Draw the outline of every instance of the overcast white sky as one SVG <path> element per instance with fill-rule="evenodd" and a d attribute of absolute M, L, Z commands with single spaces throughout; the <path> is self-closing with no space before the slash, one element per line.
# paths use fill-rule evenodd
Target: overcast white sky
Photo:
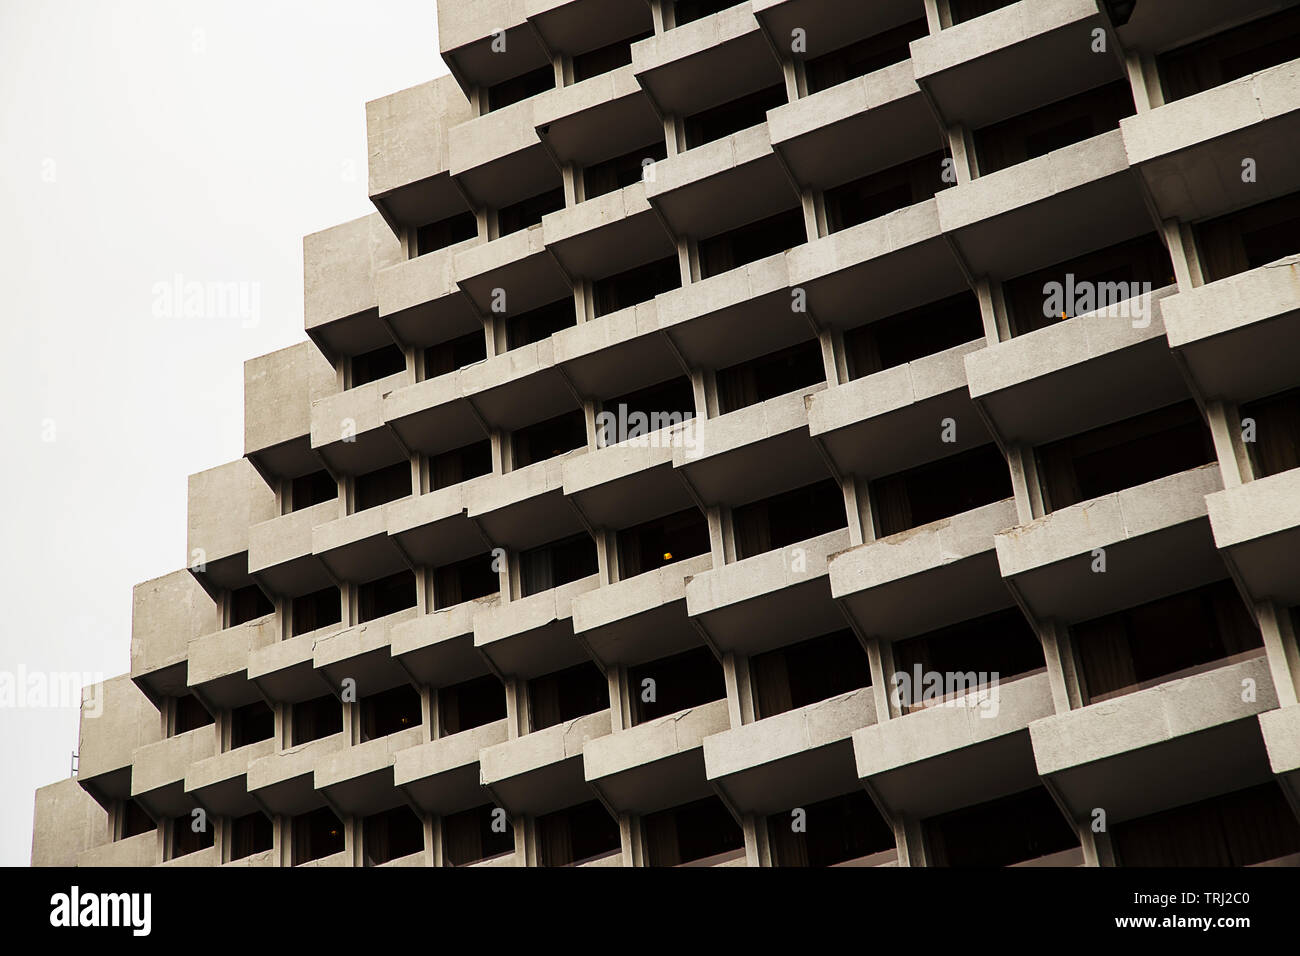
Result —
<path fill-rule="evenodd" d="M 0 0 L 0 352 L 3 356 L 0 456 L 0 673 L 77 671 L 114 676 L 128 671 L 132 585 L 186 566 L 186 476 L 241 456 L 243 361 L 303 340 L 301 236 L 373 211 L 366 195 L 365 102 L 447 72 L 437 54 L 435 0 Z M 76 708 L 0 708 L 0 865 L 28 864 L 34 788 L 66 777 L 77 740 Z M 154 288 L 179 276 L 187 282 L 257 284 L 261 319 L 252 327 L 236 318 L 156 318 Z"/>

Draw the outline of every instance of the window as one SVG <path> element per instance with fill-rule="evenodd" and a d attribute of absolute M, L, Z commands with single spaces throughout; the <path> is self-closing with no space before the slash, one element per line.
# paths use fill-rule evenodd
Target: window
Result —
<path fill-rule="evenodd" d="M 628 686 L 632 699 L 632 716 L 634 725 L 726 698 L 725 678 L 720 663 L 708 648 L 701 647 L 630 668 L 628 674 Z"/>
<path fill-rule="evenodd" d="M 417 257 L 478 237 L 477 217 L 472 211 L 466 211 L 442 220 L 417 227 Z"/>
<path fill-rule="evenodd" d="M 296 746 L 343 732 L 342 706 L 337 698 L 329 694 L 309 700 L 294 703 L 291 709 L 292 745 Z"/>
<path fill-rule="evenodd" d="M 410 495 L 411 491 L 411 464 L 404 460 L 365 474 L 357 475 L 354 481 L 356 512 L 364 511 Z"/>
<path fill-rule="evenodd" d="M 701 278 L 708 278 L 788 250 L 806 242 L 807 236 L 802 209 L 796 208 L 700 241 L 699 250 Z"/>
<path fill-rule="evenodd" d="M 536 820 L 540 861 L 543 866 L 554 867 L 575 865 L 621 851 L 621 839 L 618 824 L 597 800 L 541 816 Z"/>
<path fill-rule="evenodd" d="M 495 558 L 489 552 L 436 568 L 433 572 L 434 584 L 435 610 L 440 610 L 500 592 L 500 576 L 494 566 Z"/>
<path fill-rule="evenodd" d="M 438 689 L 437 696 L 440 728 L 438 736 L 449 736 L 507 718 L 507 706 L 505 688 L 497 677 L 490 674 Z"/>
<path fill-rule="evenodd" d="M 240 860 L 257 853 L 272 850 L 274 845 L 272 821 L 259 811 L 231 820 L 231 860 Z"/>
<path fill-rule="evenodd" d="M 272 614 L 275 610 L 274 606 L 257 585 L 252 584 L 230 591 L 230 617 L 229 626 L 233 627 Z"/>
<path fill-rule="evenodd" d="M 584 167 L 582 171 L 583 190 L 586 201 L 642 181 L 647 160 L 656 162 L 667 158 L 666 142 L 661 138 L 619 156 Z"/>
<path fill-rule="evenodd" d="M 655 35 L 652 28 L 632 36 L 573 56 L 573 70 L 575 83 L 616 70 L 632 62 L 631 44 Z"/>
<path fill-rule="evenodd" d="M 1162 54 L 1157 61 L 1166 101 L 1171 102 L 1295 59 L 1300 58 L 1300 9 L 1291 8 Z"/>
<path fill-rule="evenodd" d="M 564 454 L 587 445 L 586 419 L 583 410 L 576 410 L 518 429 L 511 436 L 514 459 L 514 468 L 517 469 Z"/>
<path fill-rule="evenodd" d="M 686 117 L 684 122 L 686 150 L 689 150 L 765 123 L 768 111 L 787 103 L 786 89 L 782 83 L 755 92 Z"/>
<path fill-rule="evenodd" d="M 514 852 L 514 831 L 503 811 L 498 813 L 497 808 L 489 803 L 475 808 L 442 817 L 443 843 L 446 862 L 453 866 L 463 866 Z"/>
<path fill-rule="evenodd" d="M 292 626 L 292 636 L 296 636 L 341 623 L 341 604 L 339 590 L 335 587 L 329 587 L 316 592 L 294 598 L 291 606 Z"/>
<path fill-rule="evenodd" d="M 335 500 L 338 495 L 338 484 L 328 471 L 321 470 L 292 479 L 290 494 L 292 511 L 299 511 L 328 500 Z"/>
<path fill-rule="evenodd" d="M 653 432 L 693 417 L 695 413 L 694 391 L 689 378 L 682 376 L 609 399 L 601 403 L 603 416 L 596 419 L 601 446 L 608 446 Z"/>
<path fill-rule="evenodd" d="M 945 153 L 936 152 L 827 190 L 824 195 L 829 233 L 835 233 L 929 199 L 948 185 L 942 179 Z"/>
<path fill-rule="evenodd" d="M 127 799 L 120 802 L 121 835 L 119 839 L 124 840 L 156 829 L 156 824 L 135 799 Z"/>
<path fill-rule="evenodd" d="M 345 850 L 345 834 L 343 825 L 327 806 L 292 818 L 291 828 L 292 836 L 292 865 L 296 866 L 333 855 Z"/>
<path fill-rule="evenodd" d="M 743 831 L 716 795 L 670 809 L 647 814 L 642 820 L 644 830 L 647 861 L 651 867 L 677 866 L 695 862 L 705 865 L 734 857 L 743 852 L 745 847 Z"/>
<path fill-rule="evenodd" d="M 194 694 L 187 694 L 174 699 L 174 731 L 172 736 L 177 736 L 214 723 L 214 718 Z"/>
<path fill-rule="evenodd" d="M 490 439 L 468 445 L 430 457 L 430 480 L 435 491 L 491 473 L 492 469 L 492 455 Z"/>
<path fill-rule="evenodd" d="M 564 585 L 596 573 L 598 569 L 597 555 L 594 543 L 588 534 L 581 532 L 577 535 L 520 553 L 520 562 L 522 585 L 522 596 L 527 596 Z"/>
<path fill-rule="evenodd" d="M 707 521 L 697 508 L 692 507 L 682 511 L 646 522 L 617 532 L 619 579 L 625 580 L 685 559 L 710 552 L 711 546 Z"/>
<path fill-rule="evenodd" d="M 1194 232 L 1205 281 L 1212 282 L 1259 267 L 1300 252 L 1300 191 L 1194 225 Z"/>
<path fill-rule="evenodd" d="M 734 508 L 732 516 L 738 560 L 749 557 L 816 537 L 847 526 L 847 515 L 841 489 L 834 480 L 827 480 Z"/>
<path fill-rule="evenodd" d="M 407 806 L 399 806 L 392 809 L 364 817 L 362 824 L 363 844 L 366 866 L 376 866 L 420 852 L 424 849 L 423 822 Z"/>
<path fill-rule="evenodd" d="M 908 59 L 910 55 L 909 42 L 928 35 L 927 21 L 923 16 L 880 34 L 855 41 L 827 53 L 808 59 L 805 63 L 808 93 L 813 94 L 840 84 L 856 77 L 863 76 Z"/>
<path fill-rule="evenodd" d="M 428 347 L 424 351 L 425 380 L 433 379 L 453 372 L 486 359 L 486 337 L 482 328 L 457 338 Z"/>
<path fill-rule="evenodd" d="M 597 280 L 593 283 L 594 315 L 598 317 L 653 299 L 657 295 L 681 286 L 681 268 L 676 255 L 636 267 L 618 274 Z"/>
<path fill-rule="evenodd" d="M 1052 511 L 1194 468 L 1216 460 L 1211 436 L 1194 402 L 1188 400 L 1036 448 L 1038 469 L 1047 509 Z"/>
<path fill-rule="evenodd" d="M 574 299 L 570 296 L 550 304 L 515 316 L 508 317 L 506 322 L 507 350 L 514 350 L 545 339 L 558 331 L 578 324 Z"/>
<path fill-rule="evenodd" d="M 990 444 L 872 481 L 869 488 L 877 537 L 884 537 L 1013 497 L 1009 468 L 995 445 Z"/>
<path fill-rule="evenodd" d="M 400 685 L 391 689 L 361 697 L 359 701 L 362 741 L 375 740 L 420 725 L 422 721 L 421 693 L 409 685 Z"/>
<path fill-rule="evenodd" d="M 965 292 L 927 305 L 859 326 L 844 333 L 844 342 L 850 379 L 853 380 L 932 355 L 985 337 L 978 299 L 973 293 Z"/>
<path fill-rule="evenodd" d="M 169 859 L 176 859 L 207 848 L 214 846 L 214 825 L 205 815 L 197 817 L 187 813 L 170 820 L 171 828 L 171 851 Z"/>
<path fill-rule="evenodd" d="M 826 381 L 826 373 L 820 344 L 815 338 L 718 371 L 716 375 L 719 410 L 725 414 Z"/>
<path fill-rule="evenodd" d="M 950 12 L 952 23 L 956 25 L 979 17 L 1015 3 L 1018 0 L 949 0 Z"/>
<path fill-rule="evenodd" d="M 674 7 L 674 17 L 676 26 L 681 26 L 737 5 L 738 0 L 676 0 Z"/>
<path fill-rule="evenodd" d="M 271 739 L 274 735 L 275 722 L 274 713 L 265 702 L 258 700 L 246 705 L 232 709 L 230 713 L 231 721 L 231 750 L 237 749 L 261 741 Z"/>
<path fill-rule="evenodd" d="M 1255 420 L 1255 441 L 1246 444 L 1256 477 L 1266 477 L 1300 467 L 1300 387 L 1289 390 L 1239 406 L 1240 418 Z"/>
<path fill-rule="evenodd" d="M 363 624 L 369 620 L 386 617 L 415 606 L 415 576 L 408 571 L 399 571 L 392 575 L 372 581 L 357 588 L 357 599 L 360 605 L 360 613 L 357 617 L 357 623 Z"/>
<path fill-rule="evenodd" d="M 766 820 L 775 865 L 785 867 L 825 867 L 879 856 L 881 863 L 897 858 L 893 831 L 880 814 L 865 791 L 859 790 L 804 806 L 803 832 L 794 832 L 792 812 L 776 813 Z"/>
<path fill-rule="evenodd" d="M 544 215 L 564 209 L 565 205 L 564 191 L 562 187 L 558 187 L 498 210 L 498 236 L 502 237 L 540 224 Z"/>
<path fill-rule="evenodd" d="M 974 137 L 980 175 L 987 175 L 1118 128 L 1121 119 L 1136 113 L 1128 80 L 1124 78 L 974 131 Z"/>
<path fill-rule="evenodd" d="M 842 630 L 785 647 L 758 654 L 749 659 L 757 718 L 763 719 L 871 685 L 870 667 L 865 652 L 851 631 Z"/>
<path fill-rule="evenodd" d="M 395 345 L 387 345 L 377 349 L 351 358 L 351 389 L 406 371 L 405 354 Z"/>
<path fill-rule="evenodd" d="M 531 731 L 536 732 L 558 724 L 607 709 L 609 705 L 607 678 L 594 663 L 586 662 L 528 681 L 528 696 L 531 720 Z"/>
<path fill-rule="evenodd" d="M 554 66 L 548 64 L 523 74 L 498 83 L 488 88 L 487 111 L 492 112 L 522 101 L 547 90 L 554 88 L 555 84 Z"/>
<path fill-rule="evenodd" d="M 1040 858 L 1079 846 L 1078 837 L 1045 789 L 1039 786 L 1020 793 L 926 819 L 922 825 L 930 865 L 953 867 L 1003 867 Z"/>

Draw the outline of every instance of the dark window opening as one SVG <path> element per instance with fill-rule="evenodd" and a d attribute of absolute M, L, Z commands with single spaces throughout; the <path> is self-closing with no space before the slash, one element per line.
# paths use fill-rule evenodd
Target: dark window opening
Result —
<path fill-rule="evenodd" d="M 564 188 L 559 187 L 502 208 L 498 209 L 498 236 L 502 237 L 537 225 L 541 222 L 544 215 L 561 210 L 565 208 Z"/>
<path fill-rule="evenodd" d="M 573 71 L 575 84 L 596 76 L 608 73 L 628 65 L 632 62 L 631 45 L 654 35 L 653 28 L 637 34 L 573 56 Z"/>
<path fill-rule="evenodd" d="M 412 486 L 411 477 L 411 464 L 405 460 L 355 477 L 354 481 L 356 512 L 364 511 L 410 495 Z"/>
<path fill-rule="evenodd" d="M 1300 9 L 1292 8 L 1225 31 L 1160 55 L 1157 62 L 1166 102 L 1172 102 L 1292 60 L 1300 58 Z"/>
<path fill-rule="evenodd" d="M 922 823 L 930 865 L 940 867 L 1004 867 L 1040 858 L 1080 846 L 1077 835 L 1045 789 L 1040 786 L 1013 795 L 932 817 Z"/>
<path fill-rule="evenodd" d="M 943 181 L 944 152 L 936 152 L 827 190 L 824 194 L 829 233 L 834 233 L 930 199 L 939 191 L 949 185 Z"/>
<path fill-rule="evenodd" d="M 598 563 L 595 545 L 588 533 L 581 533 L 520 553 L 521 584 L 522 596 L 527 596 L 564 585 L 597 573 Z"/>
<path fill-rule="evenodd" d="M 849 376 L 853 380 L 929 356 L 985 337 L 979 301 L 973 293 L 963 292 L 946 299 L 859 326 L 843 333 Z"/>
<path fill-rule="evenodd" d="M 257 585 L 249 585 L 232 590 L 230 594 L 230 626 L 233 627 L 265 616 L 274 612 L 274 606 Z"/>
<path fill-rule="evenodd" d="M 1136 113 L 1128 80 L 1124 78 L 974 131 L 974 140 L 981 175 L 987 175 L 1118 128 L 1121 119 Z"/>
<path fill-rule="evenodd" d="M 407 806 L 399 806 L 392 809 L 365 817 L 362 825 L 365 866 L 376 866 L 420 852 L 424 849 L 424 833 L 422 820 Z"/>
<path fill-rule="evenodd" d="M 596 418 L 601 445 L 607 446 L 652 433 L 695 417 L 695 399 L 691 380 L 683 375 L 602 402 L 602 413 Z"/>
<path fill-rule="evenodd" d="M 307 475 L 294 478 L 291 485 L 291 511 L 299 511 L 325 501 L 338 499 L 338 484 L 328 471 L 321 470 Z"/>
<path fill-rule="evenodd" d="M 628 686 L 632 699 L 632 721 L 634 725 L 726 698 L 725 677 L 720 663 L 709 648 L 701 647 L 630 668 L 628 672 Z"/>
<path fill-rule="evenodd" d="M 1012 497 L 1013 490 L 1008 466 L 995 445 L 989 444 L 872 481 L 870 487 L 872 510 L 877 536 L 882 538 Z"/>
<path fill-rule="evenodd" d="M 1230 581 L 1226 580 L 1071 626 L 1070 630 L 1080 662 L 1086 700 L 1091 703 L 1172 679 L 1184 672 L 1200 670 L 1213 663 L 1242 657 L 1262 647 L 1262 638 L 1254 620 Z"/>
<path fill-rule="evenodd" d="M 231 820 L 231 860 L 240 860 L 258 853 L 272 850 L 274 845 L 272 821 L 260 811 Z"/>
<path fill-rule="evenodd" d="M 187 694 L 175 698 L 174 729 L 172 736 L 177 736 L 214 723 L 214 718 L 194 694 Z"/>
<path fill-rule="evenodd" d="M 507 317 L 507 350 L 514 350 L 545 339 L 558 331 L 578 324 L 574 300 L 571 296 L 545 306 L 514 316 Z"/>
<path fill-rule="evenodd" d="M 587 443 L 586 423 L 583 411 L 576 410 L 518 429 L 511 435 L 515 470 L 535 463 L 559 456 L 578 448 L 585 447 Z"/>
<path fill-rule="evenodd" d="M 834 480 L 828 479 L 737 507 L 731 513 L 738 559 L 743 559 L 813 538 L 847 526 L 847 514 L 841 488 Z"/>
<path fill-rule="evenodd" d="M 1250 419 L 1255 422 L 1255 441 L 1245 443 L 1256 477 L 1263 478 L 1300 467 L 1300 388 L 1294 388 L 1240 406 L 1239 413 L 1242 420 Z"/>
<path fill-rule="evenodd" d="M 490 674 L 438 689 L 439 736 L 449 736 L 507 718 L 507 706 L 505 688 L 498 678 Z"/>
<path fill-rule="evenodd" d="M 491 473 L 492 469 L 491 441 L 485 440 L 430 457 L 430 480 L 435 491 Z"/>
<path fill-rule="evenodd" d="M 777 84 L 686 117 L 684 121 L 686 150 L 690 150 L 765 123 L 768 111 L 787 103 L 787 96 L 784 84 Z"/>
<path fill-rule="evenodd" d="M 156 823 L 134 799 L 128 799 L 121 802 L 122 818 L 121 835 L 120 839 L 124 840 L 156 829 Z"/>
<path fill-rule="evenodd" d="M 904 713 L 920 708 L 933 701 L 937 689 L 942 700 L 949 692 L 955 696 L 977 691 L 985 692 L 991 687 L 1046 667 L 1040 640 L 1018 608 L 1014 607 L 894 643 L 894 668 L 898 677 L 888 689 L 892 697 L 901 702 Z M 946 679 L 942 689 L 927 687 L 923 674 L 939 674 Z"/>
<path fill-rule="evenodd" d="M 1252 866 L 1300 853 L 1300 827 L 1282 791 L 1274 781 L 1113 825 L 1110 833 L 1117 865 L 1131 867 L 1239 867 Z"/>
<path fill-rule="evenodd" d="M 1022 335 L 1060 323 L 1063 310 L 1068 318 L 1124 302 L 1138 295 L 1174 284 L 1175 278 L 1169 253 L 1157 234 L 1151 233 L 1006 281 L 1003 289 L 1013 337 Z"/>
<path fill-rule="evenodd" d="M 681 26 L 737 5 L 739 0 L 676 0 L 674 18 L 675 26 Z"/>
<path fill-rule="evenodd" d="M 662 138 L 651 143 L 619 156 L 584 167 L 582 175 L 585 200 L 590 200 L 642 181 L 647 160 L 658 162 L 667 157 L 666 143 Z"/>
<path fill-rule="evenodd" d="M 604 710 L 609 707 L 607 678 L 593 662 L 586 662 L 528 681 L 528 695 L 532 733 L 555 725 Z"/>
<path fill-rule="evenodd" d="M 489 803 L 472 809 L 444 816 L 442 822 L 444 854 L 447 862 L 453 866 L 462 866 L 514 852 L 514 831 L 504 813 L 496 813 L 498 809 Z"/>
<path fill-rule="evenodd" d="M 417 228 L 417 257 L 478 237 L 478 218 L 473 212 L 465 211 L 443 220 L 423 225 Z"/>
<path fill-rule="evenodd" d="M 887 854 L 896 859 L 894 834 L 865 791 L 860 790 L 803 807 L 805 832 L 794 832 L 791 812 L 783 812 L 767 817 L 768 829 L 775 865 L 785 867 L 826 867 L 858 860 L 878 854 Z"/>
<path fill-rule="evenodd" d="M 805 243 L 807 236 L 802 208 L 795 208 L 767 218 L 699 241 L 700 278 L 709 278 L 783 252 Z"/>
<path fill-rule="evenodd" d="M 618 824 L 598 801 L 590 801 L 567 809 L 540 816 L 536 820 L 540 861 L 542 866 L 555 867 L 576 865 L 621 851 L 621 838 Z"/>
<path fill-rule="evenodd" d="M 486 337 L 483 330 L 480 329 L 454 339 L 425 348 L 424 357 L 425 379 L 429 380 L 458 370 L 486 359 Z"/>
<path fill-rule="evenodd" d="M 414 574 L 407 570 L 359 585 L 359 623 L 364 623 L 416 606 L 416 584 Z"/>
<path fill-rule="evenodd" d="M 619 579 L 624 580 L 696 556 L 709 553 L 711 549 L 708 522 L 696 507 L 690 508 L 617 531 Z"/>
<path fill-rule="evenodd" d="M 345 850 L 345 831 L 342 823 L 328 807 L 322 807 L 315 810 L 292 818 L 291 828 L 292 836 L 292 865 L 296 866 L 333 855 Z"/>
<path fill-rule="evenodd" d="M 593 282 L 594 314 L 598 317 L 651 300 L 657 295 L 681 287 L 681 268 L 676 255 L 645 264 Z"/>
<path fill-rule="evenodd" d="M 1210 433 L 1194 402 L 1188 400 L 1048 444 L 1036 448 L 1036 459 L 1047 511 L 1053 511 L 1217 461 Z"/>
<path fill-rule="evenodd" d="M 949 0 L 951 21 L 955 25 L 971 20 L 1011 5 L 1019 0 Z"/>
<path fill-rule="evenodd" d="M 292 745 L 296 746 L 340 733 L 343 728 L 342 706 L 337 698 L 328 694 L 310 700 L 294 703 L 291 712 L 292 736 Z"/>
<path fill-rule="evenodd" d="M 232 709 L 230 713 L 231 721 L 231 750 L 236 749 L 274 737 L 275 721 L 274 713 L 264 701 L 258 700 L 246 705 Z"/>
<path fill-rule="evenodd" d="M 292 621 L 292 636 L 296 636 L 341 623 L 341 603 L 339 591 L 336 587 L 329 587 L 319 591 L 298 597 L 293 599 L 291 611 Z"/>
<path fill-rule="evenodd" d="M 172 843 L 170 859 L 176 859 L 213 846 L 214 842 L 214 824 L 206 816 L 194 817 L 188 813 L 171 819 L 171 829 Z"/>
<path fill-rule="evenodd" d="M 489 552 L 435 568 L 433 574 L 435 610 L 441 610 L 500 592 L 500 576 L 494 565 L 496 558 Z"/>
<path fill-rule="evenodd" d="M 654 867 L 678 866 L 693 863 L 722 862 L 716 858 L 730 858 L 745 847 L 743 831 L 720 800 L 715 795 L 695 802 L 645 815 L 642 819 L 648 865 Z"/>
<path fill-rule="evenodd" d="M 842 630 L 755 655 L 749 660 L 757 719 L 770 717 L 855 690 L 871 686 L 871 674 L 866 652 L 850 630 Z"/>
<path fill-rule="evenodd" d="M 720 412 L 725 414 L 826 381 L 825 366 L 819 341 L 811 339 L 716 372 L 716 381 Z"/>
<path fill-rule="evenodd" d="M 1194 232 L 1205 282 L 1212 282 L 1259 267 L 1300 252 L 1300 191 L 1194 225 Z"/>
<path fill-rule="evenodd" d="M 421 694 L 411 685 L 399 685 L 388 690 L 361 697 L 359 703 L 361 722 L 361 738 L 363 742 L 386 737 L 410 728 L 419 726 L 422 722 Z"/>
<path fill-rule="evenodd" d="M 910 55 L 909 43 L 929 34 L 926 18 L 921 17 L 880 34 L 862 39 L 806 61 L 805 66 L 808 93 L 813 94 L 840 84 L 857 77 L 864 76 L 908 59 Z"/>
<path fill-rule="evenodd" d="M 489 87 L 487 93 L 487 111 L 492 112 L 520 102 L 533 96 L 554 88 L 555 84 L 554 68 L 550 63 L 521 75 L 498 83 Z"/>
<path fill-rule="evenodd" d="M 351 389 L 406 371 L 406 360 L 403 351 L 395 345 L 387 345 L 377 349 L 351 358 Z"/>

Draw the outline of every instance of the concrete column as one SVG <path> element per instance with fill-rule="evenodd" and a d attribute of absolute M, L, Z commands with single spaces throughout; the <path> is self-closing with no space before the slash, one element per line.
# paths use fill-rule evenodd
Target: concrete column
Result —
<path fill-rule="evenodd" d="M 745 814 L 742 819 L 742 830 L 744 835 L 747 867 L 772 867 L 774 863 L 765 819 L 754 814 Z"/>
<path fill-rule="evenodd" d="M 723 657 L 723 667 L 727 693 L 728 709 L 731 729 L 735 729 L 745 724 L 752 723 L 756 718 L 750 675 L 748 658 L 728 651 Z"/>
<path fill-rule="evenodd" d="M 528 715 L 527 687 L 525 682 L 517 678 L 509 678 L 505 683 L 507 707 L 508 739 L 513 739 L 526 735 L 530 729 Z"/>
<path fill-rule="evenodd" d="M 908 816 L 893 825 L 898 856 L 898 866 L 923 867 L 929 865 L 921 824 L 919 820 Z"/>
<path fill-rule="evenodd" d="M 643 867 L 647 866 L 641 822 L 639 817 L 626 813 L 620 813 L 619 820 L 620 837 L 624 866 Z"/>
<path fill-rule="evenodd" d="M 1057 715 L 1082 706 L 1082 689 L 1079 675 L 1076 668 L 1072 642 L 1067 628 L 1058 621 L 1050 620 L 1036 627 L 1043 650 L 1053 697 L 1054 709 Z"/>
<path fill-rule="evenodd" d="M 1254 479 L 1253 467 L 1242 440 L 1241 422 L 1236 404 L 1216 400 L 1206 403 L 1206 414 L 1220 469 L 1224 488 L 1236 487 Z"/>
<path fill-rule="evenodd" d="M 947 128 L 946 134 L 957 185 L 970 183 L 980 175 L 977 156 L 971 131 L 965 125 L 955 124 Z"/>
<path fill-rule="evenodd" d="M 931 35 L 937 34 L 943 29 L 951 27 L 952 23 L 948 0 L 924 0 L 926 18 L 929 31 Z"/>
<path fill-rule="evenodd" d="M 1272 678 L 1277 694 L 1280 708 L 1300 704 L 1300 649 L 1289 613 L 1271 600 L 1257 605 L 1255 609 L 1256 618 L 1260 628 Z"/>
<path fill-rule="evenodd" d="M 1173 220 L 1165 220 L 1162 229 L 1164 239 L 1169 251 L 1179 292 L 1188 291 L 1204 284 L 1204 279 L 1195 245 L 1193 233 L 1190 225 Z"/>
<path fill-rule="evenodd" d="M 882 722 L 895 716 L 891 703 L 893 684 L 891 678 L 894 671 L 892 648 L 891 644 L 876 638 L 868 638 L 866 642 L 866 652 L 871 673 L 872 691 L 878 722 Z"/>
<path fill-rule="evenodd" d="M 1164 105 L 1163 93 L 1154 57 L 1146 53 L 1129 52 L 1125 56 L 1125 65 L 1137 112 L 1142 113 L 1150 111 Z"/>
<path fill-rule="evenodd" d="M 1032 450 L 1023 446 L 1015 445 L 1008 449 L 1008 464 L 1010 469 L 1018 523 L 1024 525 L 1047 513 L 1037 473 L 1036 460 Z"/>

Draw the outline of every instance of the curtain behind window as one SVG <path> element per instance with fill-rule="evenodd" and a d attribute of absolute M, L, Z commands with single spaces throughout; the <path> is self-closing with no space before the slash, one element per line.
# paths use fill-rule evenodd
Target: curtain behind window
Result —
<path fill-rule="evenodd" d="M 676 819 L 672 812 L 662 812 L 645 817 L 644 824 L 648 865 L 655 867 L 670 867 L 682 863 L 677 834 Z"/>
<path fill-rule="evenodd" d="M 750 660 L 750 668 L 755 694 L 754 699 L 758 720 L 789 711 L 793 706 L 787 663 L 784 648 L 753 656 Z"/>
<path fill-rule="evenodd" d="M 1123 615 L 1110 615 L 1076 625 L 1070 629 L 1082 665 L 1085 701 L 1090 702 L 1101 696 L 1136 685 L 1137 679 L 1127 622 Z"/>
<path fill-rule="evenodd" d="M 881 478 L 871 483 L 870 487 L 872 507 L 877 533 L 881 538 L 909 529 L 914 525 L 910 502 L 905 479 L 900 476 Z"/>
<path fill-rule="evenodd" d="M 565 813 L 549 815 L 538 820 L 539 847 L 543 865 L 548 866 L 563 866 L 574 862 L 572 823 Z"/>
<path fill-rule="evenodd" d="M 489 812 L 489 808 L 482 807 L 472 810 L 443 817 L 443 832 L 444 850 L 447 860 L 454 866 L 462 866 L 483 859 L 484 853 L 479 815 Z"/>
<path fill-rule="evenodd" d="M 744 506 L 734 510 L 732 514 L 733 529 L 736 541 L 737 557 L 741 559 L 763 553 L 771 549 L 771 529 L 767 506 L 760 503 Z"/>

